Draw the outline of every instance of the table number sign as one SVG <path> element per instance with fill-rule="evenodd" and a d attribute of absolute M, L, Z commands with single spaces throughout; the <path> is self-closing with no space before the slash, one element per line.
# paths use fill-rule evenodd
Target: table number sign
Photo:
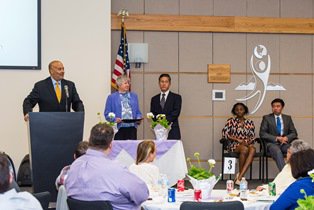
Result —
<path fill-rule="evenodd" d="M 226 157 L 224 159 L 224 172 L 222 173 L 227 174 L 235 174 L 236 160 L 236 158 L 232 158 Z"/>

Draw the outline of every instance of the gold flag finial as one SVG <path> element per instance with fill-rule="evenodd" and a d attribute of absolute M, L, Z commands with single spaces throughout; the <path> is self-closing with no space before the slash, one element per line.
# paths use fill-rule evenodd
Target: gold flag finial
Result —
<path fill-rule="evenodd" d="M 129 13 L 127 9 L 122 9 L 118 12 L 117 16 L 121 16 L 123 18 L 121 20 L 123 24 L 126 16 L 127 18 L 129 15 Z"/>

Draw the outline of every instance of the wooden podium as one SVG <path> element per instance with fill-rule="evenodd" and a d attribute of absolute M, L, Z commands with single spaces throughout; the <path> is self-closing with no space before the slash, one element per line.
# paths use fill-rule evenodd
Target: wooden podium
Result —
<path fill-rule="evenodd" d="M 31 112 L 29 115 L 29 132 L 30 154 L 31 167 L 32 171 L 33 187 L 34 193 L 48 191 L 51 193 L 51 201 L 56 201 L 57 193 L 55 185 L 55 181 L 60 172 L 63 167 L 72 163 L 73 161 L 73 156 L 75 149 L 79 142 L 83 140 L 84 116 L 84 112 Z"/>

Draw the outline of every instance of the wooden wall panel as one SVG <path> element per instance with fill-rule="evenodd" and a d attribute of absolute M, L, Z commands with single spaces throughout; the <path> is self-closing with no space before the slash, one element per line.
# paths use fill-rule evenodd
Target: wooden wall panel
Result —
<path fill-rule="evenodd" d="M 198 32 L 217 32 L 248 33 L 279 33 L 310 34 L 314 34 L 314 19 L 310 18 L 277 18 L 255 17 L 249 17 L 231 16 L 227 17 L 221 16 L 204 16 L 174 15 L 144 15 L 132 14 L 126 19 L 127 29 L 129 30 L 152 31 Z M 112 14 L 112 30 L 120 30 L 120 24 L 121 18 L 114 14 Z"/>
<path fill-rule="evenodd" d="M 154 31 L 170 31 L 181 32 L 185 31 L 190 32 L 201 32 L 216 31 L 231 32 L 230 29 L 234 28 L 234 17 L 225 17 L 203 16 L 192 16 L 184 15 L 180 16 L 176 15 L 143 15 L 131 14 L 126 20 L 127 30 Z M 119 17 L 115 14 L 112 14 L 112 30 L 120 30 L 120 25 L 121 17 Z"/>

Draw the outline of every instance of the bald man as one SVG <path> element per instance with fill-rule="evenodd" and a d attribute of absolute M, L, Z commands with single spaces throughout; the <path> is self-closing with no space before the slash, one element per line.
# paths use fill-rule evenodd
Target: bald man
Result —
<path fill-rule="evenodd" d="M 29 116 L 28 113 L 32 111 L 33 107 L 37 104 L 39 105 L 39 112 L 70 112 L 71 108 L 75 111 L 80 112 L 78 111 L 84 112 L 84 106 L 78 94 L 74 83 L 68 80 L 64 80 L 64 67 L 62 61 L 55 60 L 50 62 L 48 67 L 49 69 L 50 76 L 44 80 L 37 82 L 32 90 L 28 96 L 24 99 L 23 106 L 24 120 L 28 121 Z"/>

